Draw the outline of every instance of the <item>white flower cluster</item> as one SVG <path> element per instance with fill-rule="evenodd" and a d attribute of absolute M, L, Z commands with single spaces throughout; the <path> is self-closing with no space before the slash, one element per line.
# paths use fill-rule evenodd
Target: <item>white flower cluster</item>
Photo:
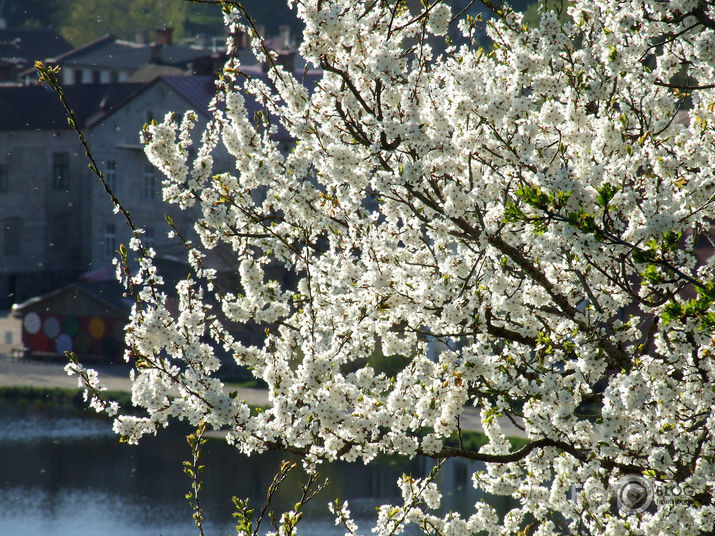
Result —
<path fill-rule="evenodd" d="M 447 4 L 443 3 L 438 3 L 432 10 L 429 15 L 429 30 L 436 36 L 446 35 L 451 18 L 451 10 Z"/>
<path fill-rule="evenodd" d="M 472 482 L 482 490 L 511 496 L 519 503 L 502 518 L 481 502 L 469 517 L 434 514 L 440 499 L 438 480 L 402 480 L 403 505 L 381 507 L 375 535 L 396 534 L 407 522 L 438 534 L 518 534 L 530 523 L 534 534 L 697 534 L 712 531 L 715 520 L 714 265 L 710 245 L 715 189 L 715 6 L 692 0 L 573 0 L 564 19 L 545 11 L 538 26 L 526 27 L 521 15 L 503 7 L 485 25 L 493 44 L 485 50 L 460 43 L 435 56 L 428 41 L 446 33 L 452 14 L 445 2 L 412 11 L 398 2 L 302 0 L 293 6 L 306 27 L 300 53 L 324 74 L 312 88 L 282 68 L 269 69 L 268 79 L 237 80 L 238 60 L 229 59 L 210 123 L 193 164 L 187 161 L 191 117 L 177 126 L 170 116 L 148 130 L 146 155 L 166 175 L 164 199 L 181 206 L 200 205 L 199 244 L 191 246 L 190 261 L 196 276 L 178 286 L 179 314 L 173 313 L 149 255 L 131 281 L 139 296 L 126 337 L 137 366 L 132 401 L 147 410 L 144 417 L 120 417 L 115 428 L 133 441 L 177 418 L 228 431 L 227 439 L 244 453 L 284 447 L 303 455 L 308 466 L 335 459 L 371 461 L 379 453 L 471 457 L 488 465 Z M 643 513 L 613 512 L 609 500 L 592 493 L 631 473 L 645 474 L 663 484 L 687 487 L 691 492 Z M 267 383 L 273 407 L 254 415 L 244 402 L 225 394 L 215 375 L 220 349 Z M 466 405 L 479 406 L 489 443 L 476 452 L 446 446 Z M 213 247 L 232 254 L 241 288 L 221 289 L 202 252 Z M 296 142 L 289 154 L 280 153 L 270 128 L 259 128 L 246 113 L 246 98 L 253 98 Z M 214 174 L 212 152 L 220 141 L 236 161 L 236 172 Z M 528 446 L 516 452 L 500 426 L 506 419 L 522 427 Z M 237 324 L 268 333 L 262 344 L 246 345 L 233 336 Z M 277 267 L 292 274 L 287 283 L 270 279 Z M 346 509 L 335 514 L 352 531 Z M 458 26 L 473 38 L 473 25 Z M 226 18 L 238 25 L 238 12 Z"/>

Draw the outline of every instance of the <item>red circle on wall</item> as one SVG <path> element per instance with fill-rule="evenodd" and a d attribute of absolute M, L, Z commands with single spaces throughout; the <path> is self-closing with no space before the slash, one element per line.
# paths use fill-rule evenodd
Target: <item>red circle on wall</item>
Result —
<path fill-rule="evenodd" d="M 44 352 L 48 351 L 50 341 L 47 337 L 42 331 L 39 331 L 30 337 L 30 349 L 35 352 Z"/>

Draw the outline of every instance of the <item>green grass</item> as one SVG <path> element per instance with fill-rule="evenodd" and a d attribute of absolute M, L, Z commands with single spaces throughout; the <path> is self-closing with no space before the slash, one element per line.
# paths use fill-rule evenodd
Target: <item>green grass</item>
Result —
<path fill-rule="evenodd" d="M 263 380 L 254 378 L 248 379 L 237 379 L 227 378 L 222 380 L 225 386 L 229 388 L 246 388 L 263 389 L 267 389 L 267 384 Z"/>
<path fill-rule="evenodd" d="M 480 432 L 467 430 L 462 430 L 462 445 L 465 450 L 476 451 L 481 447 L 487 444 L 488 442 L 486 435 Z M 514 437 L 508 437 L 509 440 L 513 448 L 517 450 L 529 443 L 528 438 Z M 452 447 L 459 447 L 459 442 L 457 434 L 455 432 L 454 434 L 445 440 L 444 441 L 444 445 Z"/>

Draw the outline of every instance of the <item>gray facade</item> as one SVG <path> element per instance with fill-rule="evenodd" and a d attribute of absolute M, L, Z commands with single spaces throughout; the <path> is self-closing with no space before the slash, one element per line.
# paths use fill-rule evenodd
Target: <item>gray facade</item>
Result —
<path fill-rule="evenodd" d="M 75 209 L 80 203 L 81 187 L 79 181 L 81 173 L 78 162 L 80 145 L 69 130 L 49 132 L 0 132 L 0 145 L 3 149 L 0 155 L 0 164 L 5 170 L 6 182 L 0 196 L 0 217 L 3 222 L 3 231 L 0 235 L 0 262 L 4 270 L 16 272 L 31 269 L 54 269 L 58 266 L 71 267 L 78 252 L 68 247 L 61 248 L 68 235 L 60 236 L 59 229 L 52 229 L 47 223 L 52 220 L 64 223 L 68 234 L 79 233 L 77 217 Z M 67 165 L 64 170 L 57 170 L 67 174 L 54 180 L 53 163 Z"/>
<path fill-rule="evenodd" d="M 67 130 L 52 131 L 0 132 L 0 164 L 5 178 L 0 197 L 0 291 L 0 297 L 8 296 L 0 306 L 6 306 L 19 295 L 24 297 L 29 293 L 48 290 L 73 278 L 81 269 L 80 257 L 81 253 L 82 213 L 76 209 L 82 205 L 82 173 L 77 139 Z M 40 273 L 44 274 L 43 278 L 35 277 Z"/>
<path fill-rule="evenodd" d="M 6 102 L 6 112 L 0 103 L 0 268 L 0 308 L 55 289 L 74 280 L 81 274 L 110 266 L 120 244 L 128 244 L 130 231 L 120 214 L 114 214 L 112 204 L 100 181 L 88 168 L 88 162 L 75 132 L 52 116 L 57 112 L 53 94 L 46 103 L 44 89 L 27 87 L 7 90 L 8 97 L 17 100 L 14 104 Z M 139 137 L 142 126 L 153 118 L 159 121 L 171 110 L 182 114 L 193 108 L 201 120 L 195 131 L 198 136 L 208 117 L 206 106 L 213 91 L 213 82 L 207 77 L 182 77 L 176 80 L 160 79 L 145 85 L 115 84 L 122 91 L 114 92 L 114 103 L 110 106 L 96 94 L 97 106 L 93 108 L 87 96 L 88 86 L 75 86 L 82 94 L 68 94 L 69 101 L 82 102 L 79 119 L 95 158 L 121 202 L 131 213 L 136 225 L 146 230 L 146 239 L 160 255 L 179 256 L 183 247 L 166 236 L 169 229 L 163 214 L 170 214 L 180 229 L 190 235 L 195 215 L 185 213 L 162 202 L 160 172 L 148 164 Z M 51 107 L 47 111 L 37 110 L 32 121 L 21 123 L 12 120 L 12 106 L 22 107 L 31 105 Z M 6 96 L 0 92 L 0 102 Z"/>
<path fill-rule="evenodd" d="M 158 79 L 117 110 L 91 126 L 88 130 L 95 157 L 104 171 L 117 197 L 130 212 L 136 225 L 145 229 L 145 239 L 159 254 L 170 255 L 181 254 L 181 247 L 175 239 L 169 240 L 166 235 L 169 230 L 164 215 L 168 214 L 182 231 L 190 234 L 195 215 L 182 211 L 162 201 L 162 174 L 147 162 L 140 139 L 141 127 L 152 119 L 162 121 L 166 113 L 173 111 L 182 114 L 195 107 L 163 79 Z M 122 216 L 113 212 L 110 199 L 97 177 L 92 181 L 88 180 L 90 188 L 85 227 L 88 233 L 85 249 L 85 265 L 89 269 L 94 269 L 110 263 L 118 244 L 128 244 L 131 233 Z M 199 113 L 200 122 L 194 132 L 200 133 L 207 117 Z"/>

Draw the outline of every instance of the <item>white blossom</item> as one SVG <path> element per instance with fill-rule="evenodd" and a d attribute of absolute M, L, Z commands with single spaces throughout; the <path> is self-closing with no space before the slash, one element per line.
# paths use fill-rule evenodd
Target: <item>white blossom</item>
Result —
<path fill-rule="evenodd" d="M 402 504 L 380 506 L 374 535 L 399 534 L 409 524 L 447 535 L 523 533 L 530 523 L 535 534 L 703 534 L 713 530 L 715 391 L 712 229 L 715 161 L 715 8 L 703 1 L 573 0 L 566 19 L 546 10 L 533 28 L 505 5 L 484 25 L 494 46 L 457 43 L 436 55 L 427 40 L 447 32 L 452 14 L 445 2 L 413 12 L 398 2 L 304 0 L 293 5 L 305 27 L 300 53 L 323 74 L 310 86 L 280 66 L 265 76 L 239 81 L 237 60 L 229 60 L 212 107 L 214 114 L 191 163 L 187 155 L 194 115 L 176 125 L 171 115 L 148 129 L 146 155 L 165 174 L 164 199 L 183 208 L 200 208 L 188 256 L 193 277 L 167 290 L 148 252 L 131 275 L 121 275 L 137 298 L 125 339 L 136 364 L 132 399 L 146 414 L 116 417 L 115 430 L 134 442 L 176 418 L 226 431 L 228 441 L 244 454 L 282 447 L 299 454 L 311 472 L 327 459 L 369 462 L 380 453 L 473 458 L 487 465 L 471 479 L 480 491 L 511 496 L 515 501 L 504 516 L 480 501 L 469 516 L 439 513 L 441 490 L 437 476 L 401 478 Z M 696 491 L 642 513 L 614 512 L 607 496 L 626 474 L 644 475 L 665 486 L 682 486 Z M 259 414 L 226 393 L 216 376 L 223 351 L 267 384 L 272 406 Z M 478 406 L 487 444 L 469 453 L 447 443 L 460 432 L 466 406 Z M 247 99 L 254 99 L 296 142 L 291 152 L 282 154 L 268 129 L 259 128 L 247 114 Z M 232 256 L 238 285 L 224 289 L 206 251 Z M 220 143 L 236 162 L 235 168 L 216 174 L 213 154 Z M 267 333 L 261 344 L 245 344 L 235 335 L 237 326 Z M 346 505 L 333 507 L 336 519 L 351 535 L 357 531 Z M 515 450 L 505 431 L 520 428 L 528 446 Z M 239 11 L 225 10 L 228 25 L 242 24 Z M 474 20 L 458 27 L 474 38 Z M 276 269 L 291 275 L 282 281 L 271 280 Z M 172 293 L 179 299 L 178 315 L 169 304 Z M 131 249 L 141 251 L 138 232 Z"/>

